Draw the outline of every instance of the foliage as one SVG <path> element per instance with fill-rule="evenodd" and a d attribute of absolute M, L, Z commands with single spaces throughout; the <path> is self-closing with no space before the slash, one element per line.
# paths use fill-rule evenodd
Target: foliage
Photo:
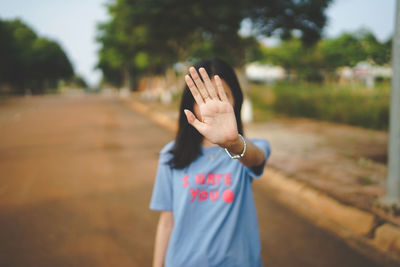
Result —
<path fill-rule="evenodd" d="M 69 81 L 68 80 L 69 84 L 77 87 L 80 88 L 88 89 L 89 87 L 87 83 L 83 77 L 79 75 L 74 75 Z"/>
<path fill-rule="evenodd" d="M 292 38 L 293 34 L 293 30 L 297 30 L 297 32 L 301 32 L 301 42 L 307 46 L 315 44 L 320 38 L 322 29 L 326 23 L 326 16 L 324 12 L 331 2 L 331 0 L 304 0 L 300 1 L 296 0 L 272 0 L 268 1 L 258 0 L 252 0 L 250 6 L 252 7 L 246 12 L 253 23 L 253 28 L 256 32 L 256 33 L 268 36 L 275 34 L 279 35 L 284 40 L 288 40 Z"/>
<path fill-rule="evenodd" d="M 252 85 L 249 91 L 249 96 L 253 103 L 255 110 L 255 114 L 262 114 L 256 120 L 264 119 L 272 113 L 283 114 L 295 117 L 306 117 L 323 120 L 343 123 L 370 128 L 388 130 L 390 83 L 382 83 L 376 88 L 372 90 L 358 85 L 353 85 L 339 86 L 336 84 L 328 84 L 322 85 L 303 82 L 283 82 L 275 84 L 272 88 L 264 85 Z"/>
<path fill-rule="evenodd" d="M 279 46 L 270 48 L 262 47 L 263 56 L 261 62 L 270 63 L 281 66 L 286 70 L 288 80 L 290 80 L 295 73 L 299 79 L 310 81 L 322 81 L 322 76 L 321 69 L 323 65 L 321 56 L 318 50 L 313 47 L 305 47 L 301 42 L 299 38 L 294 38 L 284 42 Z"/>
<path fill-rule="evenodd" d="M 252 58 L 257 51 L 255 43 L 255 36 L 276 34 L 285 38 L 291 30 L 297 30 L 302 33 L 302 42 L 309 44 L 315 42 L 319 37 L 326 20 L 324 12 L 331 0 L 310 1 L 284 0 L 265 1 L 253 0 L 249 1 L 239 0 L 203 1 L 165 0 L 115 0 L 107 6 L 111 19 L 99 26 L 98 41 L 101 45 L 98 67 L 103 71 L 105 81 L 110 82 L 118 86 L 124 84 L 129 86 L 130 81 L 136 82 L 138 77 L 149 74 L 157 74 L 162 73 L 175 62 L 193 58 L 219 56 L 235 66 L 242 66 L 248 58 Z M 246 19 L 252 22 L 253 36 L 246 38 L 241 37 L 238 32 L 242 22 Z"/>
<path fill-rule="evenodd" d="M 1 60 L 0 67 L 0 86 L 8 85 L 12 87 L 13 92 L 20 93 L 29 88 L 34 93 L 41 93 L 47 88 L 55 87 L 60 79 L 69 79 L 73 74 L 73 68 L 68 58 L 58 43 L 44 38 L 38 37 L 32 29 L 18 19 L 8 21 L 0 19 L 0 56 Z"/>
<path fill-rule="evenodd" d="M 383 65 L 389 63 L 391 59 L 391 49 L 392 47 L 391 40 L 387 40 L 389 41 L 383 43 L 376 39 L 376 37 L 370 32 L 366 31 L 362 31 L 363 33 L 361 36 L 360 41 L 364 51 L 365 51 L 367 56 L 367 60 L 369 60 L 373 62 L 378 65 Z"/>
<path fill-rule="evenodd" d="M 262 56 L 260 61 L 279 65 L 285 68 L 290 78 L 293 71 L 299 79 L 309 81 L 322 81 L 324 76 L 335 71 L 337 67 L 346 66 L 354 66 L 361 61 L 368 61 L 378 65 L 388 64 L 390 61 L 390 51 L 391 53 L 390 41 L 383 43 L 377 40 L 373 34 L 366 30 L 360 30 L 353 33 L 344 33 L 337 38 L 323 39 L 311 47 L 304 46 L 299 38 L 293 38 L 290 40 L 282 42 L 278 47 L 261 47 Z"/>
<path fill-rule="evenodd" d="M 319 47 L 324 57 L 325 65 L 333 69 L 342 66 L 353 66 L 362 61 L 370 61 L 376 64 L 381 65 L 388 63 L 390 60 L 390 55 L 391 47 L 386 43 L 379 42 L 373 34 L 366 30 L 360 30 L 354 33 L 345 33 L 334 39 L 329 39 L 322 41 Z"/>

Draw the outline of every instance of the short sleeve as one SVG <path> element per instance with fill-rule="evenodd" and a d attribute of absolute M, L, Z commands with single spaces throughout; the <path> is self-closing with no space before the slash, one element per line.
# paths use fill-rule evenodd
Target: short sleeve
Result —
<path fill-rule="evenodd" d="M 263 163 L 261 165 L 254 167 L 246 167 L 247 170 L 250 176 L 254 178 L 258 178 L 261 177 L 264 171 L 264 168 L 266 164 L 271 153 L 271 149 L 270 144 L 267 140 L 263 139 L 249 139 L 252 143 L 258 147 L 263 151 L 265 159 Z"/>
<path fill-rule="evenodd" d="M 150 209 L 155 210 L 172 210 L 173 199 L 172 182 L 172 169 L 168 162 L 170 157 L 169 149 L 168 148 L 172 146 L 170 142 L 161 152 L 159 158 L 157 172 L 153 189 L 150 205 Z"/>

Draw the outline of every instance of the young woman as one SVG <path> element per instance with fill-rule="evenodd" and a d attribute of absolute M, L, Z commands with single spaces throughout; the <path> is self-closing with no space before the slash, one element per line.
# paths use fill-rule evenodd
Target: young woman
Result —
<path fill-rule="evenodd" d="M 218 59 L 202 60 L 189 70 L 190 74 L 185 76 L 186 85 L 181 101 L 178 132 L 175 140 L 166 145 L 160 153 L 159 162 L 150 208 L 161 211 L 156 236 L 153 266 L 180 267 L 249 267 L 262 266 L 260 255 L 260 244 L 257 219 L 252 190 L 252 177 L 260 177 L 270 153 L 270 145 L 267 140 L 244 138 L 240 113 L 243 99 L 243 95 L 234 71 L 227 63 Z"/>

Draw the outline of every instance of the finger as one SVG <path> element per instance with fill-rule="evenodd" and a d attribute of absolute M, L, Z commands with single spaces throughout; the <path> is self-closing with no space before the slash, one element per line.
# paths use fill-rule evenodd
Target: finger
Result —
<path fill-rule="evenodd" d="M 204 125 L 205 127 L 204 123 L 200 122 L 190 110 L 185 109 L 184 112 L 187 118 L 189 124 L 196 128 L 200 133 L 203 133 Z"/>
<path fill-rule="evenodd" d="M 200 68 L 199 71 L 202 77 L 207 91 L 211 98 L 212 99 L 216 99 L 218 98 L 217 93 L 206 71 L 204 68 Z"/>
<path fill-rule="evenodd" d="M 185 75 L 185 81 L 189 88 L 197 104 L 201 104 L 205 102 L 204 101 L 197 88 L 194 83 L 192 79 L 189 75 Z"/>
<path fill-rule="evenodd" d="M 204 85 L 199 76 L 195 68 L 190 66 L 189 71 L 193 80 L 197 87 L 200 94 L 204 101 L 205 102 L 207 98 L 209 98 L 210 97 L 207 91 L 204 86 Z"/>
<path fill-rule="evenodd" d="M 214 77 L 216 84 L 218 92 L 219 98 L 220 96 L 221 101 L 228 101 L 228 99 L 222 83 L 221 78 L 217 75 L 214 76 Z"/>

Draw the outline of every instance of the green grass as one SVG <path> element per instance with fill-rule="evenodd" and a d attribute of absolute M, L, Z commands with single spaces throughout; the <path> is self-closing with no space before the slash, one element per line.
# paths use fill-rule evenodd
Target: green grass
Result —
<path fill-rule="evenodd" d="M 354 85 L 322 84 L 315 84 L 302 82 L 294 83 L 287 83 L 283 82 L 270 86 L 255 84 L 250 85 L 248 94 L 253 104 L 255 117 L 255 121 L 261 121 L 277 114 L 283 114 L 294 117 L 306 117 L 323 120 L 342 123 L 376 129 L 388 130 L 388 120 L 390 92 L 390 83 L 387 82 L 376 84 L 376 88 L 370 89 L 358 84 Z"/>

